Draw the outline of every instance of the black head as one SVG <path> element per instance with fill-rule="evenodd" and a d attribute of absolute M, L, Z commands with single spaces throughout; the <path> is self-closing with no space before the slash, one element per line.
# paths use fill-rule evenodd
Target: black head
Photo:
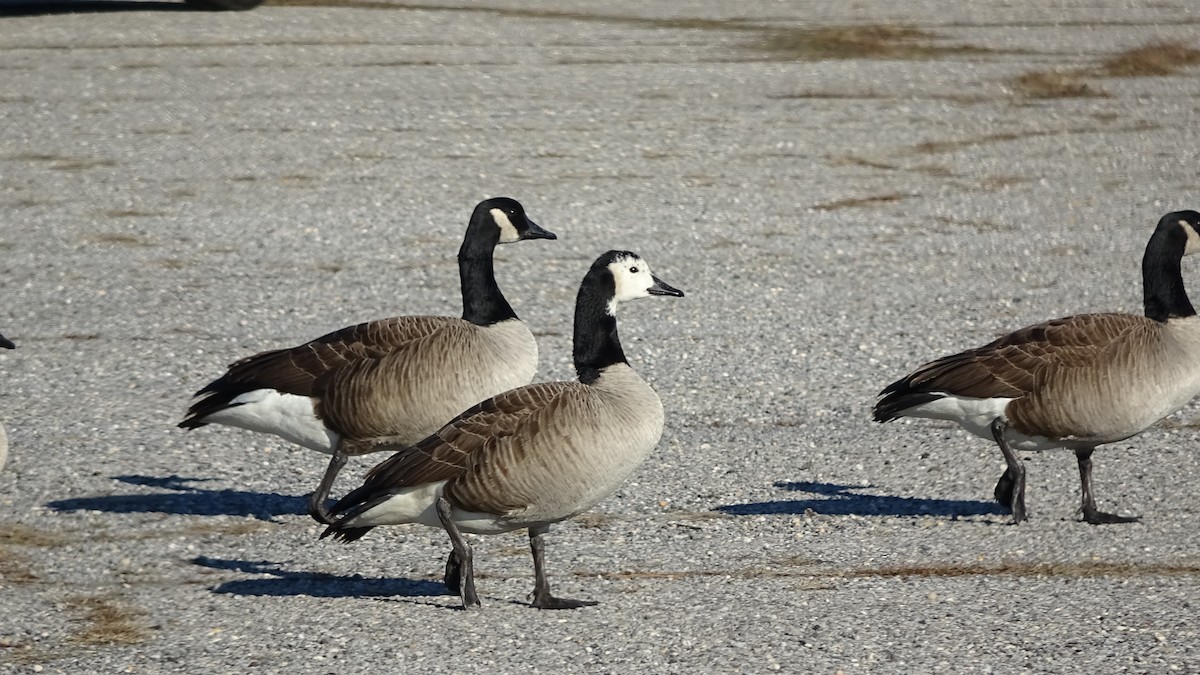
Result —
<path fill-rule="evenodd" d="M 12 341 L 6 338 L 0 333 L 0 348 L 14 349 L 15 345 Z"/>
<path fill-rule="evenodd" d="M 1190 317 L 1196 314 L 1184 288 L 1182 277 L 1181 261 L 1183 257 L 1200 251 L 1200 214 L 1192 210 L 1184 210 L 1165 214 L 1160 220 L 1146 247 L 1142 263 L 1145 316 L 1161 322 L 1174 318 Z"/>
<path fill-rule="evenodd" d="M 503 197 L 486 199 L 478 204 L 472 216 L 472 225 L 491 226 L 496 234 L 496 243 L 502 244 L 535 239 L 557 239 L 556 235 L 544 229 L 528 218 L 522 205 L 514 199 Z"/>
<path fill-rule="evenodd" d="M 1182 245 L 1182 255 L 1188 255 L 1200 251 L 1200 213 L 1193 210 L 1184 210 L 1168 213 L 1161 218 L 1156 228 L 1158 233 L 1167 235 L 1172 241 Z"/>

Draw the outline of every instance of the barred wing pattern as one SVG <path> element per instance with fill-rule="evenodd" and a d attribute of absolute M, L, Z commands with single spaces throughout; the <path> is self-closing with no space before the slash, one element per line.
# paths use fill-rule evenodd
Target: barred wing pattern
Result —
<path fill-rule="evenodd" d="M 560 406 L 569 393 L 581 390 L 587 386 L 576 382 L 549 382 L 529 385 L 508 391 L 482 402 L 463 412 L 432 435 L 411 447 L 399 452 L 375 467 L 368 473 L 363 488 L 373 492 L 390 490 L 461 477 L 473 469 L 505 439 L 516 434 L 528 425 L 535 425 L 534 435 L 540 414 Z"/>
<path fill-rule="evenodd" d="M 461 319 L 439 316 L 406 316 L 367 322 L 337 330 L 299 346 L 267 351 L 234 362 L 223 376 L 207 385 L 196 393 L 198 399 L 190 406 L 183 424 L 190 427 L 202 425 L 204 417 L 225 407 L 237 396 L 258 389 L 268 388 L 299 396 L 312 396 L 321 378 L 359 360 L 379 359 L 411 342 L 425 337 L 441 329 L 461 323 Z"/>
<path fill-rule="evenodd" d="M 1034 393 L 1051 371 L 1092 366 L 1101 354 L 1147 328 L 1152 320 L 1136 315 L 1107 313 L 1070 316 L 1026 327 L 1002 337 L 984 346 L 941 358 L 922 366 L 909 375 L 891 384 L 881 392 L 882 399 L 875 406 L 876 420 L 892 419 L 905 409 L 930 399 L 929 393 L 941 392 L 973 398 L 1017 398 Z"/>

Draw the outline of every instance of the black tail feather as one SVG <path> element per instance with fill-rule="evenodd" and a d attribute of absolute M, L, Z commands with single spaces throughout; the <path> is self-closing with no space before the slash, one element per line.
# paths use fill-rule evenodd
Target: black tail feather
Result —
<path fill-rule="evenodd" d="M 231 402 L 240 395 L 263 387 L 261 383 L 250 381 L 237 382 L 223 377 L 210 383 L 194 394 L 195 399 L 189 407 L 183 420 L 177 426 L 184 429 L 194 429 L 208 424 L 205 420 L 209 415 L 232 407 Z"/>
<path fill-rule="evenodd" d="M 873 419 L 877 422 L 888 422 L 903 416 L 903 412 L 911 408 L 944 397 L 939 393 L 912 391 L 904 387 L 897 387 L 898 381 L 880 393 L 884 396 L 873 407 Z"/>
<path fill-rule="evenodd" d="M 329 525 L 322 533 L 319 538 L 324 539 L 331 536 L 336 540 L 342 541 L 347 543 L 356 541 L 361 538 L 374 527 L 341 527 L 340 522 Z"/>
<path fill-rule="evenodd" d="M 321 539 L 331 536 L 335 539 L 346 542 L 352 542 L 361 538 L 375 526 L 354 526 L 347 524 L 353 519 L 392 497 L 395 493 L 391 491 L 377 491 L 374 486 L 367 484 L 357 488 L 338 500 L 329 510 L 329 515 L 337 518 L 320 535 Z"/>

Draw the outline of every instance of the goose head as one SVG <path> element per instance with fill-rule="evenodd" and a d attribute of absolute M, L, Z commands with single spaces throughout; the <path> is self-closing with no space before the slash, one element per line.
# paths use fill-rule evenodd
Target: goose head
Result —
<path fill-rule="evenodd" d="M 15 349 L 15 344 L 1 334 L 0 335 L 0 348 Z"/>
<path fill-rule="evenodd" d="M 498 234 L 497 243 L 503 244 L 535 239 L 548 239 L 553 240 L 557 238 L 555 234 L 544 229 L 528 218 L 522 205 L 514 199 L 502 197 L 482 201 L 476 208 L 471 223 L 479 222 L 490 224 Z"/>
<path fill-rule="evenodd" d="M 1181 261 L 1183 257 L 1200 251 L 1200 214 L 1192 209 L 1168 213 L 1161 218 L 1146 247 L 1142 262 L 1145 316 L 1162 323 L 1168 319 L 1189 317 L 1197 315 L 1184 288 L 1181 267 Z"/>
<path fill-rule="evenodd" d="M 618 303 L 638 298 L 658 295 L 665 296 L 683 297 L 684 293 L 663 281 L 653 274 L 645 260 L 635 253 L 628 251 L 614 251 L 606 253 L 598 258 L 593 267 L 605 269 L 612 280 L 611 296 L 607 304 L 607 313 L 615 316 Z"/>
<path fill-rule="evenodd" d="M 1160 221 L 1159 227 L 1177 227 L 1181 229 L 1185 238 L 1183 250 L 1184 257 L 1200 251 L 1200 213 L 1193 210 L 1185 210 L 1166 214 Z"/>

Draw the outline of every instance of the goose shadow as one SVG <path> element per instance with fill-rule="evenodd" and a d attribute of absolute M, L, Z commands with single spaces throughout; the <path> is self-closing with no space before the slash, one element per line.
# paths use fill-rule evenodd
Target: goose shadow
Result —
<path fill-rule="evenodd" d="M 157 0 L 138 1 L 134 0 L 58 0 L 43 2 L 32 0 L 0 0 L 0 17 L 20 17 L 73 14 L 157 11 L 161 12 L 195 12 L 204 10 L 182 2 L 168 2 Z"/>
<path fill-rule="evenodd" d="M 429 580 L 402 578 L 368 578 L 356 575 L 346 577 L 316 572 L 299 572 L 283 569 L 280 564 L 268 561 L 249 561 L 198 556 L 189 561 L 194 564 L 211 569 L 258 575 L 271 575 L 271 578 L 235 580 L 221 583 L 211 589 L 214 593 L 261 597 L 305 596 L 327 598 L 340 597 L 406 597 L 447 595 L 447 590 L 442 583 Z"/>
<path fill-rule="evenodd" d="M 802 514 L 810 510 L 815 513 L 826 515 L 894 516 L 899 517 L 933 516 L 952 517 L 1006 514 L 1010 512 L 996 502 L 979 500 L 954 500 L 902 497 L 866 493 L 864 487 L 814 482 L 776 482 L 775 486 L 786 490 L 808 493 L 815 496 L 811 498 L 739 504 L 720 506 L 713 510 L 733 515 Z"/>
<path fill-rule="evenodd" d="M 61 512 L 88 510 L 115 513 L 163 513 L 181 515 L 215 516 L 222 515 L 251 517 L 268 522 L 278 515 L 301 515 L 307 513 L 307 497 L 224 489 L 206 489 L 196 485 L 213 479 L 185 477 L 174 475 L 163 477 L 135 475 L 113 476 L 118 481 L 131 485 L 150 487 L 170 491 L 147 494 L 116 494 L 55 500 L 47 503 L 48 507 Z"/>

